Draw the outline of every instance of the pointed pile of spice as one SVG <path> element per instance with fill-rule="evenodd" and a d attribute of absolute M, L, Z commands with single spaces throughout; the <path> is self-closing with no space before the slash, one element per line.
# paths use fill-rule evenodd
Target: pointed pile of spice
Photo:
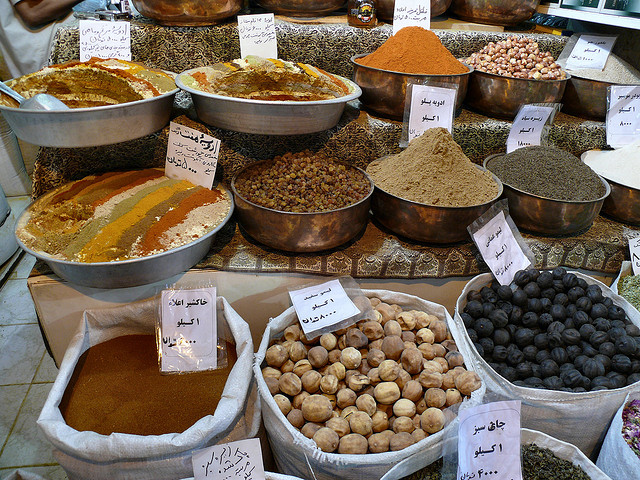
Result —
<path fill-rule="evenodd" d="M 467 73 L 469 69 L 457 59 L 453 55 L 441 42 L 435 33 L 418 26 L 411 26 L 400 29 L 396 34 L 392 36 L 374 52 L 355 61 L 362 65 L 379 69 L 412 74 L 447 75 Z"/>

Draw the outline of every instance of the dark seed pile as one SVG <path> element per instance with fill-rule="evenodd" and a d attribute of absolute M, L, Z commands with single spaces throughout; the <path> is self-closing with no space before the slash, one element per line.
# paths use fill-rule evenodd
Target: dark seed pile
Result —
<path fill-rule="evenodd" d="M 308 151 L 297 153 L 288 153 L 269 162 L 261 162 L 248 168 L 236 179 L 235 186 L 239 194 L 247 200 L 256 204 L 279 211 L 313 213 L 333 210 L 352 205 L 363 199 L 370 193 L 371 187 L 368 178 L 359 170 L 328 158 L 318 156 Z"/>

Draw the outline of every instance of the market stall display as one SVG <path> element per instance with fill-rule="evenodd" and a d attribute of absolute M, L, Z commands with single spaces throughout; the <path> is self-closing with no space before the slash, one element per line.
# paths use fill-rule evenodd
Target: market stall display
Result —
<path fill-rule="evenodd" d="M 256 0 L 256 4 L 268 11 L 280 15 L 284 15 L 294 17 L 302 17 L 306 18 L 321 17 L 331 13 L 345 6 L 345 0 Z"/>
<path fill-rule="evenodd" d="M 217 24 L 226 19 L 233 16 L 239 12 L 243 6 L 243 2 L 239 0 L 181 0 L 177 2 L 174 0 L 132 0 L 133 6 L 143 15 L 158 22 L 161 25 L 184 26 L 201 26 Z"/>
<path fill-rule="evenodd" d="M 613 418 L 605 438 L 596 463 L 605 473 L 615 480 L 621 480 L 633 477 L 640 467 L 639 436 L 640 417 L 639 413 L 640 401 L 637 395 L 629 395 L 623 402 Z"/>
<path fill-rule="evenodd" d="M 395 0 L 380 0 L 376 2 L 376 13 L 379 19 L 391 22 L 394 18 Z M 430 5 L 430 14 L 431 18 L 444 14 L 450 6 L 452 0 L 431 0 Z"/>
<path fill-rule="evenodd" d="M 492 25 L 509 26 L 514 26 L 532 18 L 541 0 L 528 0 L 524 1 L 518 0 L 453 0 L 449 12 L 464 20 Z"/>

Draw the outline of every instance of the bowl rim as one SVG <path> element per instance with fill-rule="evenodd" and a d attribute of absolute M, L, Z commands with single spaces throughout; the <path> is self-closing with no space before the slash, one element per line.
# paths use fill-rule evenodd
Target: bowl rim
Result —
<path fill-rule="evenodd" d="M 566 70 L 562 69 L 566 74 L 566 78 L 562 79 L 546 79 L 548 80 L 538 79 L 520 78 L 502 75 L 492 73 L 474 69 L 472 73 L 478 74 L 482 76 L 493 77 L 506 80 L 519 81 L 524 82 L 528 82 L 555 83 L 561 83 L 566 82 L 572 78 L 572 75 L 568 72 Z"/>
<path fill-rule="evenodd" d="M 20 247 L 37 258 L 47 262 L 53 262 L 57 264 L 80 268 L 85 268 L 124 265 L 149 261 L 173 254 L 192 247 L 197 243 L 204 241 L 213 236 L 227 224 L 231 217 L 235 208 L 235 204 L 233 196 L 228 187 L 218 183 L 217 187 L 227 193 L 230 204 L 229 210 L 223 220 L 215 227 L 210 231 L 198 238 L 191 241 L 186 244 L 160 252 L 155 254 L 123 260 L 119 260 L 102 262 L 82 262 L 63 259 L 54 257 L 42 251 L 36 251 L 26 246 L 20 239 L 17 234 L 17 230 L 22 224 L 28 220 L 27 216 L 31 213 L 30 209 L 39 199 L 34 200 L 21 214 L 15 223 L 14 230 L 14 235 Z"/>
<path fill-rule="evenodd" d="M 605 188 L 605 193 L 599 198 L 591 200 L 583 200 L 579 201 L 575 200 L 563 200 L 555 199 L 534 194 L 527 192 L 512 186 L 510 184 L 503 182 L 504 186 L 522 195 L 551 202 L 580 205 L 585 204 L 592 204 L 600 202 L 610 195 L 611 191 L 611 187 L 607 180 L 592 169 L 590 170 L 597 176 Z M 485 158 L 483 164 L 488 170 L 487 164 L 493 159 L 497 157 L 501 157 L 506 155 L 506 153 L 501 154 L 492 154 Z"/>
<path fill-rule="evenodd" d="M 486 202 L 478 204 L 465 206 L 453 206 L 435 205 L 418 202 L 411 200 L 392 194 L 378 186 L 374 184 L 376 189 L 391 197 L 403 202 L 414 205 L 420 208 L 431 208 L 447 210 L 463 210 L 476 208 L 488 205 L 498 200 L 503 195 L 503 183 L 496 175 L 485 167 L 474 163 L 475 167 L 482 171 L 488 171 L 491 175 L 498 186 L 498 194 L 490 200 Z M 376 160 L 381 160 L 392 155 L 386 155 Z"/>
<path fill-rule="evenodd" d="M 349 94 L 334 98 L 322 100 L 303 101 L 287 100 L 262 100 L 250 99 L 210 93 L 195 89 L 186 85 L 182 81 L 182 75 L 186 75 L 195 70 L 207 67 L 208 66 L 200 66 L 184 71 L 176 75 L 175 80 L 177 87 L 193 95 L 215 100 L 239 103 L 245 103 L 251 105 L 258 105 L 307 106 L 321 105 L 342 104 L 358 98 L 362 95 L 362 91 L 359 85 L 351 80 L 336 74 L 331 74 L 346 83 L 352 91 Z"/>
<path fill-rule="evenodd" d="M 245 202 L 256 208 L 264 211 L 278 214 L 282 214 L 290 216 L 306 216 L 329 215 L 349 209 L 353 208 L 369 200 L 374 193 L 375 185 L 371 177 L 361 168 L 343 161 L 333 160 L 335 162 L 355 169 L 362 173 L 369 182 L 370 187 L 368 193 L 363 198 L 352 204 L 336 209 L 317 212 L 291 212 L 274 209 L 257 204 L 247 199 L 237 191 L 235 184 L 238 177 L 250 168 L 260 164 L 272 163 L 275 159 L 268 159 L 255 162 L 245 166 L 234 175 L 230 183 L 230 188 L 234 196 L 234 204 L 236 196 Z"/>
<path fill-rule="evenodd" d="M 468 68 L 467 72 L 455 74 L 421 74 L 402 72 L 391 70 L 382 69 L 361 64 L 355 61 L 356 59 L 364 57 L 374 52 L 357 54 L 350 57 L 350 62 L 355 68 L 359 68 L 386 73 L 402 75 L 402 76 L 415 77 L 463 77 L 469 75 L 475 71 L 474 68 L 466 63 L 459 60 L 464 66 Z"/>

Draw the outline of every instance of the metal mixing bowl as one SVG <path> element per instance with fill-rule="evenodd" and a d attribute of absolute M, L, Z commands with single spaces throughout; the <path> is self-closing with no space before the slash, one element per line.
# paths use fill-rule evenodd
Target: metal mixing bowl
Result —
<path fill-rule="evenodd" d="M 453 0 L 448 11 L 461 19 L 473 22 L 493 25 L 506 26 L 514 26 L 532 18 L 541 0 Z"/>
<path fill-rule="evenodd" d="M 376 13 L 378 18 L 387 21 L 392 21 L 394 16 L 395 0 L 378 0 L 376 3 Z M 451 4 L 452 0 L 431 0 L 430 5 L 430 14 L 431 18 L 441 15 L 448 9 Z"/>
<path fill-rule="evenodd" d="M 346 4 L 345 0 L 256 0 L 257 4 L 264 9 L 277 14 L 295 17 L 317 17 L 325 15 L 339 9 Z"/>
<path fill-rule="evenodd" d="M 620 184 L 611 180 L 607 179 L 611 189 L 610 195 L 605 198 L 602 208 L 602 213 L 623 223 L 640 226 L 640 190 Z"/>
<path fill-rule="evenodd" d="M 360 100 L 364 106 L 383 116 L 402 120 L 404 114 L 407 85 L 414 83 L 417 84 L 448 88 L 452 85 L 458 85 L 458 93 L 456 99 L 456 112 L 461 108 L 468 91 L 468 84 L 473 69 L 465 64 L 469 71 L 465 73 L 452 75 L 428 75 L 410 74 L 379 69 L 362 65 L 354 60 L 364 57 L 369 54 L 361 54 L 351 57 L 350 61 L 354 68 L 354 80 L 362 90 Z"/>
<path fill-rule="evenodd" d="M 607 109 L 607 87 L 614 85 L 613 83 L 582 78 L 572 75 L 567 83 L 562 100 L 563 106 L 563 112 L 580 117 L 597 120 L 605 120 Z"/>
<path fill-rule="evenodd" d="M 298 213 L 281 211 L 261 206 L 247 200 L 237 192 L 235 185 L 236 180 L 248 168 L 261 163 L 271 162 L 267 160 L 249 165 L 236 174 L 231 183 L 238 220 L 240 224 L 252 238 L 272 248 L 292 252 L 316 252 L 331 249 L 343 244 L 355 237 L 365 226 L 367 222 L 373 189 L 373 183 L 366 173 L 358 168 L 361 173 L 366 176 L 370 183 L 370 190 L 366 197 L 354 204 L 336 210 L 314 213 Z"/>
<path fill-rule="evenodd" d="M 473 206 L 461 207 L 434 206 L 407 200 L 391 194 L 376 186 L 372 199 L 371 208 L 375 219 L 387 228 L 397 234 L 410 239 L 426 243 L 441 244 L 455 243 L 471 239 L 466 228 L 488 209 L 501 195 L 503 191 L 502 183 L 493 173 L 492 175 L 498 186 L 498 193 L 495 198 L 483 204 Z M 484 169 L 478 165 L 478 169 Z"/>
<path fill-rule="evenodd" d="M 525 230 L 531 233 L 549 236 L 564 236 L 574 234 L 589 228 L 600 211 L 606 198 L 611 193 L 611 189 L 605 178 L 599 177 L 605 189 L 604 195 L 597 199 L 588 201 L 577 201 L 555 200 L 528 193 L 504 183 L 504 189 L 503 196 L 508 199 L 509 212 L 518 228 Z M 497 154 L 486 158 L 483 165 L 491 171 L 491 160 L 503 155 Z"/>
<path fill-rule="evenodd" d="M 513 119 L 523 104 L 546 103 L 557 103 L 561 101 L 570 75 L 566 79 L 558 80 L 539 80 L 515 78 L 474 70 L 470 76 L 465 103 L 473 109 L 487 116 L 508 119 Z"/>
<path fill-rule="evenodd" d="M 245 3 L 241 0 L 132 0 L 135 8 L 144 16 L 152 19 L 163 25 L 174 26 L 193 26 L 212 25 L 232 16 L 239 12 Z"/>

